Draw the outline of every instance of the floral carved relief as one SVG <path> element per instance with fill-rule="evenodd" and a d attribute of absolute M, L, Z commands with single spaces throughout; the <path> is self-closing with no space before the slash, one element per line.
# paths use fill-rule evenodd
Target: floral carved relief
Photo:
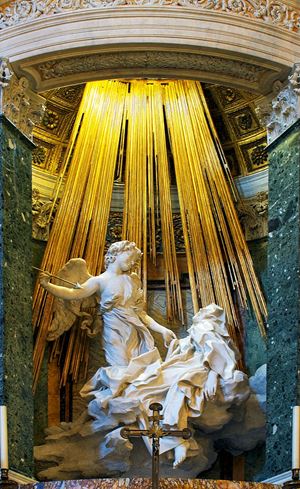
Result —
<path fill-rule="evenodd" d="M 76 10 L 102 8 L 110 8 L 122 6 L 174 6 L 225 12 L 258 20 L 274 24 L 292 31 L 299 32 L 300 28 L 300 10 L 290 7 L 282 1 L 268 0 L 55 0 L 51 1 L 47 0 L 16 0 L 6 7 L 0 10 L 0 29 L 37 19 L 41 17 Z"/>

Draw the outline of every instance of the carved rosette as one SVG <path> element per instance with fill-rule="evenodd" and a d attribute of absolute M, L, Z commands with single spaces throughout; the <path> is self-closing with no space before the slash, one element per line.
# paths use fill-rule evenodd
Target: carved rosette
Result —
<path fill-rule="evenodd" d="M 275 140 L 300 118 L 300 62 L 294 65 L 292 73 L 288 81 L 288 86 L 281 90 L 271 102 L 267 101 L 258 108 L 257 112 L 261 121 L 266 127 L 268 144 L 272 143 Z"/>
<path fill-rule="evenodd" d="M 1 101 L 0 113 L 2 113 L 26 136 L 32 140 L 32 132 L 34 125 L 40 122 L 45 109 L 44 98 L 30 90 L 28 80 L 24 77 L 18 79 L 10 70 L 6 60 L 2 59 L 0 62 L 2 76 L 0 82 L 0 103 Z"/>
<path fill-rule="evenodd" d="M 250 198 L 246 199 L 242 199 L 237 205 L 237 209 L 239 217 L 245 236 L 246 240 L 249 241 L 263 238 L 268 235 L 268 196 L 267 192 L 261 192 Z"/>
<path fill-rule="evenodd" d="M 9 5 L 0 10 L 0 29 L 37 19 L 41 17 L 82 9 L 109 8 L 124 6 L 171 6 L 186 7 L 196 9 L 202 9 L 225 12 L 270 23 L 296 32 L 300 31 L 300 9 L 290 7 L 282 1 L 276 0 L 55 0 L 51 1 L 39 0 L 15 0 Z"/>

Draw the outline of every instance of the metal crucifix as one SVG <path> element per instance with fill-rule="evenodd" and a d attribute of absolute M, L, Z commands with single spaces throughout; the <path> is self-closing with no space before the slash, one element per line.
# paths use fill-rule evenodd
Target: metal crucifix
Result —
<path fill-rule="evenodd" d="M 159 413 L 164 407 L 159 403 L 152 403 L 149 407 L 153 414 L 149 419 L 153 423 L 148 430 L 136 429 L 130 429 L 125 427 L 121 429 L 121 436 L 126 439 L 133 437 L 141 437 L 146 436 L 152 439 L 152 489 L 159 489 L 159 461 L 160 439 L 167 436 L 174 436 L 181 437 L 185 440 L 191 438 L 191 431 L 187 428 L 180 430 L 164 430 L 160 424 L 160 421 L 164 418 Z"/>

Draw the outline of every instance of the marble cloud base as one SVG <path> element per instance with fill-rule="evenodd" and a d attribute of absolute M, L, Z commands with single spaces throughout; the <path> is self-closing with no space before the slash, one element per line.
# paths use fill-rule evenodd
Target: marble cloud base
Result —
<path fill-rule="evenodd" d="M 110 478 L 108 479 L 93 479 L 73 480 L 46 482 L 40 482 L 30 485 L 22 486 L 22 489 L 151 489 L 151 479 L 141 478 L 122 478 L 116 479 Z M 168 478 L 162 479 L 160 481 L 160 488 L 163 489 L 279 489 L 280 487 L 273 484 L 245 482 L 241 482 L 222 480 L 212 480 Z"/>

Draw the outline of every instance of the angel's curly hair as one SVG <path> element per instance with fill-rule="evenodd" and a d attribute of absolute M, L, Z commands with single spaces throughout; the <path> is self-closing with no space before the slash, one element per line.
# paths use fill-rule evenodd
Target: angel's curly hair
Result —
<path fill-rule="evenodd" d="M 122 253 L 127 251 L 131 251 L 131 250 L 136 252 L 136 259 L 133 263 L 132 261 L 132 265 L 131 269 L 138 265 L 142 256 L 142 252 L 137 248 L 136 243 L 125 240 L 113 243 L 109 248 L 105 256 L 104 261 L 105 265 L 105 269 L 107 268 L 109 264 L 113 263 L 116 259 L 116 256 Z"/>

